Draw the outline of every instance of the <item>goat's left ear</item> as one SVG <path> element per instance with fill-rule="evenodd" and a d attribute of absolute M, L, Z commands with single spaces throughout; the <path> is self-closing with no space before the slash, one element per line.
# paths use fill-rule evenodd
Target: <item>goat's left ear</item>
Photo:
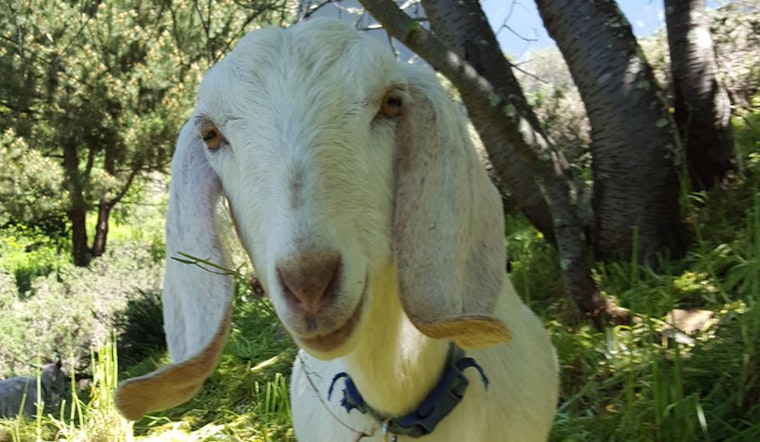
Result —
<path fill-rule="evenodd" d="M 217 229 L 215 215 L 218 202 L 223 194 L 220 181 L 209 165 L 205 153 L 209 145 L 203 141 L 195 122 L 189 121 L 182 129 L 172 161 L 172 176 L 166 226 L 166 269 L 162 297 L 166 338 L 173 363 L 146 375 L 130 379 L 120 384 L 115 396 L 115 405 L 127 419 L 138 420 L 144 413 L 170 408 L 189 400 L 201 387 L 204 381 L 216 368 L 229 332 L 234 284 L 232 277 L 211 267 L 192 264 L 195 258 L 226 267 L 226 258 Z"/>
<path fill-rule="evenodd" d="M 492 315 L 504 283 L 506 256 L 504 240 L 504 218 L 500 196 L 488 177 L 473 148 L 463 116 L 431 72 L 410 69 L 407 75 L 408 90 L 401 114 L 398 138 L 399 144 L 394 222 L 394 247 L 397 261 L 402 304 L 412 323 L 423 333 L 434 338 L 454 340 L 460 347 L 473 349 L 510 341 L 510 336 L 505 323 Z"/>

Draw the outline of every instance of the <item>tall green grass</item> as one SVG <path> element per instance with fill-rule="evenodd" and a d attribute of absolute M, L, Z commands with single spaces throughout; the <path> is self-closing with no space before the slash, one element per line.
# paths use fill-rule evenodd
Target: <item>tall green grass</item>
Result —
<path fill-rule="evenodd" d="M 561 396 L 551 441 L 760 441 L 760 313 L 760 193 L 755 186 L 749 184 L 728 200 L 720 194 L 702 194 L 700 207 L 691 220 L 697 240 L 689 255 L 680 260 L 663 260 L 655 267 L 598 263 L 594 273 L 607 293 L 637 318 L 633 325 L 612 327 L 601 333 L 582 321 L 571 319 L 572 304 L 560 296 L 555 253 L 524 220 L 511 219 L 509 244 L 513 280 L 517 289 L 545 319 L 558 352 L 562 374 Z M 79 391 L 72 379 L 71 396 L 57 414 L 3 421 L 0 441 L 24 442 L 31 441 L 292 441 L 287 384 L 295 349 L 281 328 L 268 302 L 254 294 L 246 284 L 238 284 L 232 331 L 218 370 L 206 383 L 199 395 L 176 409 L 151 414 L 135 424 L 123 420 L 113 408 L 113 392 L 118 379 L 143 374 L 169 361 L 163 352 L 155 352 L 120 374 L 113 342 L 93 353 L 93 381 L 89 390 Z M 666 314 L 675 308 L 710 310 L 715 314 L 701 330 L 682 343 L 667 333 Z M 145 315 L 155 321 L 154 311 Z"/>
<path fill-rule="evenodd" d="M 0 441 L 9 440 L 13 442 L 50 441 L 95 442 L 125 441 L 130 440 L 131 431 L 129 423 L 118 415 L 113 404 L 113 394 L 118 381 L 117 355 L 115 343 L 112 341 L 93 354 L 92 383 L 84 398 L 78 388 L 76 378 L 72 376 L 70 384 L 70 397 L 58 404 L 56 414 L 45 414 L 46 407 L 41 404 L 37 404 L 37 413 L 33 419 L 20 415 L 15 418 L 0 421 Z M 38 391 L 41 391 L 41 380 L 38 372 L 37 379 Z"/>
<path fill-rule="evenodd" d="M 281 330 L 267 301 L 256 297 L 241 298 L 236 314 L 231 337 L 219 368 L 196 397 L 178 408 L 164 412 L 153 413 L 136 423 L 129 422 L 120 416 L 114 406 L 113 396 L 120 377 L 115 339 L 92 354 L 92 384 L 85 390 L 78 390 L 76 378 L 71 378 L 70 397 L 61 404 L 55 415 L 40 413 L 32 419 L 21 416 L 0 421 L 0 442 L 68 441 L 72 442 L 171 441 L 293 441 L 288 390 L 289 368 L 295 354 L 295 348 Z M 168 362 L 164 354 L 155 354 L 120 376 L 126 377 L 148 371 Z"/>
<path fill-rule="evenodd" d="M 730 190 L 690 194 L 686 221 L 694 232 L 694 243 L 686 257 L 678 260 L 662 259 L 652 267 L 635 264 L 595 264 L 594 275 L 607 295 L 637 318 L 631 325 L 611 327 L 600 332 L 577 315 L 573 303 L 562 295 L 556 253 L 521 216 L 510 217 L 507 224 L 511 277 L 518 292 L 544 320 L 557 349 L 561 371 L 561 393 L 550 441 L 664 441 L 721 441 L 750 442 L 760 440 L 760 183 L 760 116 L 746 114 L 737 124 L 744 170 Z M 287 383 L 296 348 L 283 331 L 268 301 L 254 294 L 243 278 L 239 278 L 231 333 L 219 366 L 196 397 L 175 409 L 154 413 L 133 424 L 123 420 L 113 408 L 113 392 L 119 379 L 142 375 L 170 361 L 164 351 L 155 346 L 146 353 L 132 351 L 121 373 L 113 340 L 92 353 L 92 385 L 81 391 L 73 378 L 68 399 L 55 413 L 0 421 L 0 442 L 69 441 L 73 442 L 148 441 L 293 441 Z M 0 305 L 29 288 L 33 280 L 62 266 L 56 242 L 47 242 L 37 233 L 14 229 L 0 233 L 0 270 L 22 282 L 11 293 L 0 290 Z M 132 305 L 128 320 L 136 335 L 156 334 L 159 302 L 142 302 Z M 693 334 L 674 332 L 665 316 L 674 309 L 711 311 L 714 316 Z M 160 242 L 154 234 L 131 235 L 127 219 L 119 236 L 142 241 L 160 257 Z M 61 274 L 47 285 L 66 279 Z M 133 269 L 121 273 L 133 276 Z"/>
<path fill-rule="evenodd" d="M 760 193 L 752 186 L 744 191 L 743 208 L 725 219 L 734 226 L 731 235 L 713 232 L 729 231 L 729 225 L 711 224 L 717 216 L 711 210 L 721 210 L 724 202 L 710 200 L 694 223 L 698 240 L 688 257 L 675 261 L 662 260 L 656 268 L 619 264 L 597 266 L 596 273 L 607 294 L 629 310 L 636 319 L 633 325 L 613 327 L 600 334 L 585 325 L 577 326 L 554 320 L 548 323 L 560 358 L 562 373 L 562 391 L 558 415 L 552 434 L 552 441 L 760 441 L 760 309 Z M 713 317 L 695 334 L 680 333 L 677 340 L 665 319 L 667 312 L 677 309 L 714 311 Z M 516 259 L 536 260 L 532 256 Z M 544 305 L 533 305 L 541 311 Z"/>
<path fill-rule="evenodd" d="M 114 392 L 118 382 L 118 360 L 115 339 L 112 339 L 107 345 L 92 354 L 93 365 L 92 380 L 87 399 L 80 398 L 76 386 L 76 380 L 72 378 L 70 407 L 64 405 L 61 409 L 59 417 L 51 419 L 51 423 L 57 427 L 57 437 L 70 441 L 87 442 L 112 442 L 131 440 L 131 424 L 119 415 L 114 406 Z"/>

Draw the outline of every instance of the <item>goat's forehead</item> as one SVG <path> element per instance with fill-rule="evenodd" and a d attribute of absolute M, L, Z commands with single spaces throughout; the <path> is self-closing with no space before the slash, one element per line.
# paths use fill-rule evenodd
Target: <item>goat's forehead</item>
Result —
<path fill-rule="evenodd" d="M 318 101 L 321 95 L 340 102 L 341 97 L 350 100 L 364 99 L 403 81 L 402 71 L 388 47 L 346 26 L 314 26 L 288 29 L 269 29 L 253 32 L 241 40 L 229 56 L 209 72 L 201 87 L 201 98 L 215 96 L 227 102 L 243 101 L 245 97 L 266 101 L 286 97 L 300 96 L 306 101 Z"/>

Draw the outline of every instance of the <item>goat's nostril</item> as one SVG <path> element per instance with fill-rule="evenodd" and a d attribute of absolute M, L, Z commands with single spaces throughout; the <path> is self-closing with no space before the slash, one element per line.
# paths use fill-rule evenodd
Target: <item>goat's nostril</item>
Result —
<path fill-rule="evenodd" d="M 276 267 L 278 281 L 287 298 L 311 312 L 315 312 L 325 300 L 333 298 L 340 285 L 342 274 L 342 260 L 340 254 L 336 252 L 310 252 L 300 252 L 291 258 L 280 263 Z"/>

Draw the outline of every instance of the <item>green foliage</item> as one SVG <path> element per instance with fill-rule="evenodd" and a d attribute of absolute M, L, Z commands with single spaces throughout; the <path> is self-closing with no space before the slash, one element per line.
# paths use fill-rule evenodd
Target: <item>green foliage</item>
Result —
<path fill-rule="evenodd" d="M 152 354 L 166 351 L 166 341 L 163 325 L 163 315 L 160 295 L 153 292 L 144 292 L 139 290 L 140 296 L 128 300 L 124 310 L 116 313 L 113 326 L 120 331 L 118 338 L 118 350 L 120 355 L 121 367 L 138 363 Z"/>
<path fill-rule="evenodd" d="M 10 252 L 0 255 L 0 269 L 9 269 L 0 273 L 13 285 L 0 284 L 0 333 L 3 337 L 3 344 L 0 348 L 0 364 L 3 376 L 26 371 L 25 360 L 33 355 L 42 354 L 51 356 L 58 352 L 72 355 L 69 365 L 78 368 L 86 368 L 90 359 L 90 348 L 102 346 L 107 340 L 114 326 L 114 318 L 118 312 L 124 310 L 129 300 L 138 296 L 140 290 L 157 292 L 161 287 L 162 267 L 140 243 L 115 243 L 114 248 L 88 268 L 75 267 L 66 259 L 61 257 L 55 241 L 44 242 L 41 235 L 32 231 L 27 234 L 19 228 L 2 230 L 0 245 Z M 35 249 L 25 252 L 28 243 L 38 244 Z M 19 284 L 19 275 L 24 276 L 24 285 Z"/>
<path fill-rule="evenodd" d="M 52 214 L 61 212 L 64 208 L 63 190 L 61 184 L 62 169 L 61 165 L 51 159 L 44 156 L 38 151 L 30 149 L 25 139 L 20 136 L 10 127 L 0 134 L 0 225 L 5 225 L 12 221 L 21 223 L 34 224 L 39 223 Z"/>
<path fill-rule="evenodd" d="M 572 325 L 567 321 L 554 319 L 549 325 L 560 359 L 562 374 L 561 403 L 551 440 L 564 441 L 754 441 L 760 437 L 760 258 L 760 194 L 754 172 L 736 179 L 734 188 L 695 195 L 689 220 L 698 238 L 686 257 L 680 260 L 661 260 L 656 269 L 631 265 L 597 265 L 597 274 L 607 294 L 632 313 L 636 319 L 632 326 L 619 326 L 600 333 L 585 325 Z M 674 308 L 710 315 L 709 319 L 691 331 L 675 329 L 669 314 Z M 757 136 L 748 134 L 747 128 L 736 126 L 745 160 L 758 152 Z"/>
<path fill-rule="evenodd" d="M 59 238 L 48 236 L 39 229 L 20 224 L 6 227 L 0 231 L 0 272 L 7 274 L 7 282 L 0 285 L 0 292 L 5 291 L 9 296 L 17 294 L 21 297 L 29 296 L 32 282 L 36 277 L 48 275 L 67 263 L 66 259 L 62 257 L 62 251 L 67 250 L 64 242 Z M 0 300 L 0 308 L 4 302 Z"/>
<path fill-rule="evenodd" d="M 740 152 L 740 158 L 743 160 L 740 165 L 740 169 L 748 176 L 755 177 L 760 176 L 760 111 L 760 92 L 752 98 L 750 109 L 741 111 L 734 117 L 733 122 L 736 132 L 736 139 Z"/>
<path fill-rule="evenodd" d="M 195 90 L 203 72 L 228 51 L 236 39 L 259 24 L 279 22 L 288 12 L 288 0 L 219 1 L 211 3 L 120 0 L 104 2 L 84 3 L 55 0 L 0 0 L 0 185 L 0 225 L 10 222 L 31 223 L 69 213 L 75 231 L 83 231 L 83 217 L 75 215 L 99 208 L 112 208 L 120 202 L 132 185 L 154 171 L 166 172 L 177 134 L 193 105 Z M 79 265 L 87 263 L 86 238 L 79 233 L 72 250 Z M 95 244 L 105 244 L 105 230 L 98 230 Z M 109 213 L 106 209 L 98 214 L 107 224 Z"/>
<path fill-rule="evenodd" d="M 530 304 L 545 305 L 560 297 L 562 287 L 558 285 L 560 276 L 556 253 L 552 246 L 546 243 L 540 232 L 536 231 L 525 218 L 514 213 L 507 220 L 506 230 L 507 234 L 506 242 L 510 276 L 513 285 L 524 301 Z"/>

